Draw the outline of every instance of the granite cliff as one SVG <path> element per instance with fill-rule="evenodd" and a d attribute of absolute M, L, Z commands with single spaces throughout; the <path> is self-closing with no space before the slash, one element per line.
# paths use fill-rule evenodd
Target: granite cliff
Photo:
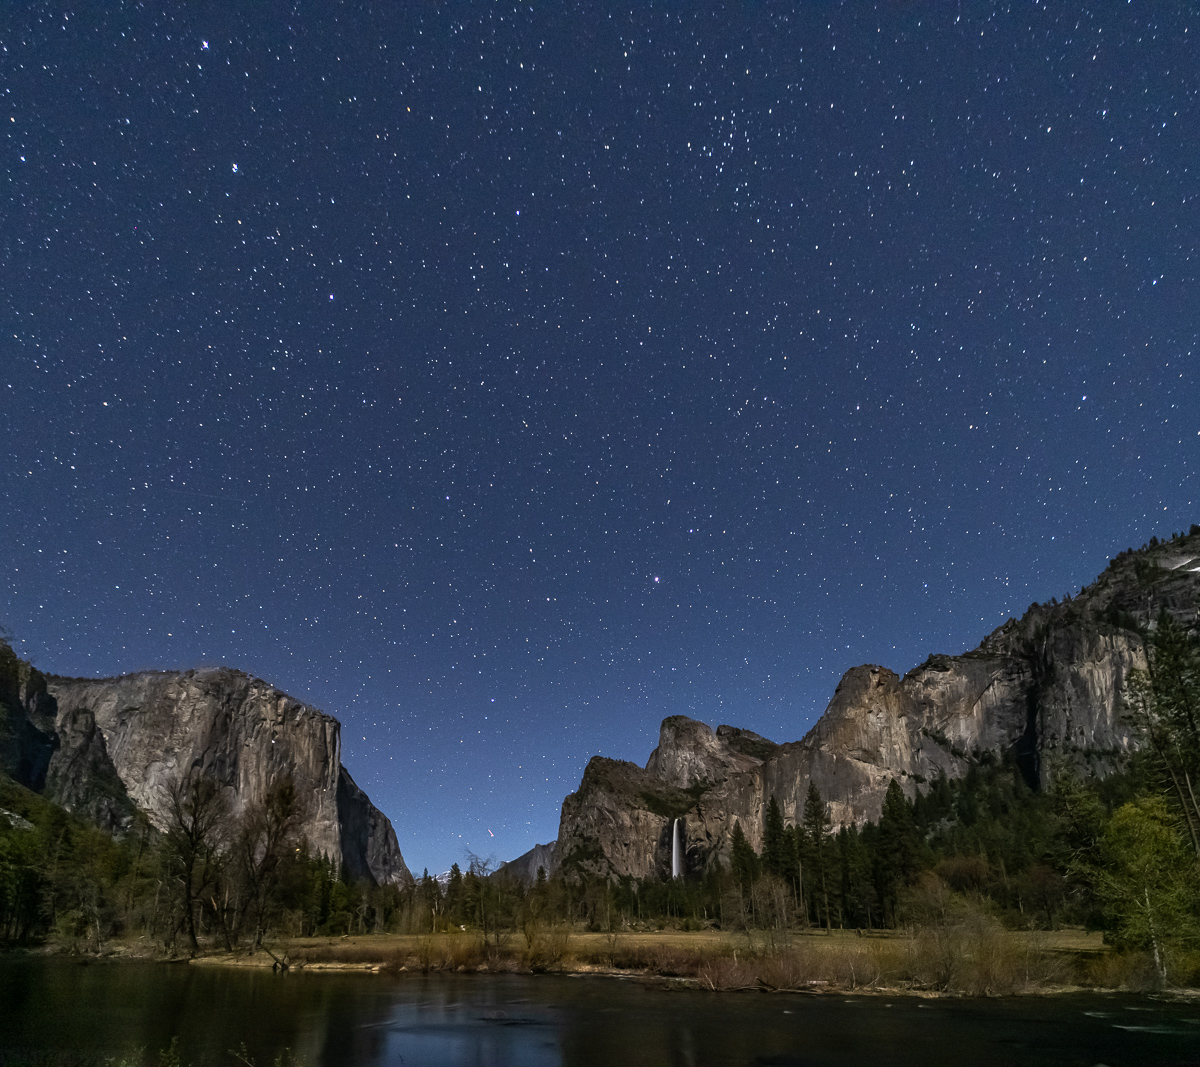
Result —
<path fill-rule="evenodd" d="M 910 796 L 935 775 L 960 776 L 979 758 L 1010 756 L 1031 786 L 1038 787 L 1055 760 L 1101 776 L 1115 769 L 1137 743 L 1121 714 L 1121 694 L 1130 671 L 1146 664 L 1141 632 L 1164 610 L 1192 626 L 1200 615 L 1200 526 L 1190 534 L 1120 554 L 1097 580 L 1074 597 L 1031 607 L 1020 620 L 1012 619 L 962 655 L 935 655 L 901 677 L 882 665 L 864 665 L 847 670 L 821 718 L 800 741 L 780 744 L 727 725 L 716 729 L 681 715 L 662 721 L 659 744 L 644 767 L 595 756 L 587 766 L 579 790 L 564 799 L 554 867 L 611 877 L 669 878 L 672 826 L 681 819 L 687 870 L 695 872 L 726 862 L 734 822 L 739 822 L 751 843 L 760 849 L 765 806 L 774 795 L 788 823 L 797 822 L 810 781 L 820 790 L 835 825 L 877 819 L 889 781 L 896 779 Z"/>
<path fill-rule="evenodd" d="M 527 887 L 536 884 L 539 868 L 549 875 L 554 868 L 554 858 L 555 842 L 547 844 L 537 844 L 530 850 L 513 860 L 503 863 L 496 872 L 497 876 L 508 877 Z"/>
<path fill-rule="evenodd" d="M 351 876 L 381 883 L 411 883 L 393 828 L 340 764 L 340 725 L 337 720 L 242 672 L 221 668 L 180 672 L 146 672 L 105 679 L 71 679 L 44 675 L 16 658 L 9 646 L 0 646 L 0 768 L 23 784 L 114 833 L 126 831 L 140 810 L 159 830 L 166 826 L 166 789 L 172 781 L 198 770 L 224 786 L 235 814 L 265 794 L 271 782 L 290 773 L 302 804 L 302 832 L 314 852 L 342 860 Z"/>

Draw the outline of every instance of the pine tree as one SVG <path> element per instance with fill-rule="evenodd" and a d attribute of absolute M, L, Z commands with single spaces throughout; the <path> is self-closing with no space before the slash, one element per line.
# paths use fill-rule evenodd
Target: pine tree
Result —
<path fill-rule="evenodd" d="M 466 922 L 470 917 L 465 896 L 462 873 L 459 864 L 455 863 L 451 866 L 445 892 L 445 910 L 451 922 L 460 925 Z"/>
<path fill-rule="evenodd" d="M 875 861 L 878 890 L 886 915 L 894 924 L 900 888 L 910 881 L 916 872 L 920 856 L 920 841 L 909 805 L 898 783 L 892 778 L 885 795 L 882 813 L 878 826 L 877 845 Z"/>
<path fill-rule="evenodd" d="M 435 931 L 437 924 L 437 915 L 442 911 L 443 905 L 442 891 L 437 881 L 429 873 L 425 867 L 419 889 L 419 895 L 422 902 L 429 911 L 430 919 L 430 932 Z"/>
<path fill-rule="evenodd" d="M 871 857 L 860 830 L 854 825 L 842 827 L 836 837 L 837 869 L 839 873 L 839 903 L 843 928 L 848 922 L 858 927 L 865 925 L 869 930 L 873 925 L 873 911 L 875 904 L 875 896 L 871 878 Z"/>
<path fill-rule="evenodd" d="M 787 873 L 789 844 L 788 836 L 776 798 L 772 794 L 767 806 L 764 821 L 762 864 L 765 870 L 776 877 L 785 878 Z"/>
<path fill-rule="evenodd" d="M 788 878 L 793 887 L 797 911 L 807 919 L 807 911 L 804 880 L 807 851 L 806 838 L 802 826 L 793 826 L 788 828 Z"/>
<path fill-rule="evenodd" d="M 800 867 L 801 847 L 800 838 L 802 832 L 799 827 L 785 827 L 784 834 L 784 865 L 780 875 L 793 887 L 798 904 L 800 891 Z"/>
<path fill-rule="evenodd" d="M 747 840 L 740 825 L 740 821 L 735 821 L 731 839 L 731 870 L 735 880 L 746 892 L 757 878 L 759 870 L 759 857 Z"/>
<path fill-rule="evenodd" d="M 825 805 L 815 784 L 810 781 L 804 806 L 804 832 L 808 842 L 812 883 L 823 904 L 826 928 L 831 930 L 831 918 L 829 905 L 827 867 L 827 840 L 830 828 L 830 821 Z"/>

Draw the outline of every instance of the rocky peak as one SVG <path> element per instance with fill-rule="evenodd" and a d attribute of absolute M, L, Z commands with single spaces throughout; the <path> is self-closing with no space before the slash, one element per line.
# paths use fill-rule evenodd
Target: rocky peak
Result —
<path fill-rule="evenodd" d="M 800 741 L 777 745 L 748 731 L 722 725 L 716 730 L 681 715 L 662 721 L 659 744 L 643 769 L 624 763 L 620 774 L 590 763 L 579 791 L 564 800 L 556 863 L 569 853 L 587 858 L 586 870 L 641 877 L 668 871 L 672 825 L 681 821 L 690 871 L 727 860 L 731 828 L 739 821 L 752 845 L 759 846 L 766 804 L 774 796 L 787 822 L 798 822 L 809 783 L 817 785 L 835 825 L 878 818 L 887 787 L 894 778 L 909 796 L 937 775 L 962 776 L 979 758 L 1011 758 L 1034 788 L 1043 783 L 1049 758 L 1101 775 L 1115 768 L 1137 743 L 1122 713 L 1122 695 L 1130 672 L 1146 664 L 1142 633 L 1165 610 L 1187 626 L 1200 623 L 1200 526 L 1188 534 L 1118 554 L 1096 581 L 1078 593 L 1037 605 L 987 635 L 977 649 L 958 655 L 934 654 L 902 676 L 881 665 L 856 666 L 845 672 L 821 718 Z"/>
<path fill-rule="evenodd" d="M 510 878 L 527 887 L 535 885 L 539 869 L 549 874 L 554 868 L 554 859 L 557 841 L 546 844 L 535 844 L 531 849 L 516 859 L 503 863 L 497 872 L 498 876 Z"/>
<path fill-rule="evenodd" d="M 711 782 L 761 762 L 758 758 L 743 753 L 738 745 L 742 735 L 750 733 L 723 727 L 727 732 L 719 736 L 706 724 L 681 715 L 665 718 L 660 727 L 659 745 L 652 753 L 646 765 L 647 771 L 664 782 L 679 789 L 686 789 L 698 783 Z"/>
<path fill-rule="evenodd" d="M 776 754 L 781 746 L 752 731 L 728 725 L 719 725 L 715 735 L 732 750 L 745 757 L 761 762 Z"/>

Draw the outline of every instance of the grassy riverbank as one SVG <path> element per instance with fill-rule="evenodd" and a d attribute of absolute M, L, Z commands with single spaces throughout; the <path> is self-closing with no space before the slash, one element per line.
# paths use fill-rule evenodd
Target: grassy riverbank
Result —
<path fill-rule="evenodd" d="M 599 973 L 677 980 L 715 991 L 902 992 L 921 994 L 1001 995 L 1045 993 L 1082 988 L 1146 991 L 1158 988 L 1153 960 L 1139 953 L 1118 953 L 1104 945 L 1101 935 L 1077 930 L 1014 933 L 987 922 L 911 933 L 891 932 L 863 936 L 851 931 L 796 933 L 649 932 L 577 933 L 562 927 L 547 928 L 529 936 L 511 935 L 485 940 L 470 932 L 293 939 L 272 944 L 270 953 L 206 953 L 193 960 L 195 964 L 269 967 L 283 964 L 293 970 L 374 970 L 394 972 L 533 973 Z"/>

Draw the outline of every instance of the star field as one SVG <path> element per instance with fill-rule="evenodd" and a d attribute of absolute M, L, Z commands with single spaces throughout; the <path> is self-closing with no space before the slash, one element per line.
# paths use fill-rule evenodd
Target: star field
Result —
<path fill-rule="evenodd" d="M 95 674 L 224 663 L 252 672 L 342 719 L 345 765 L 394 822 L 409 865 L 441 871 L 470 851 L 506 859 L 556 835 L 559 803 L 595 752 L 645 762 L 662 717 L 680 712 L 794 741 L 817 719 L 844 669 L 868 661 L 905 671 L 932 651 L 961 652 L 1031 602 L 1078 590 L 1119 550 L 1200 522 L 1197 237 L 1200 232 L 1200 21 L 1186 4 L 997 4 L 813 4 L 694 10 L 672 5 L 306 5 L 195 9 L 151 3 L 11 11 L 0 33 L 3 199 L 0 370 L 5 465 L 0 616 L 21 653 L 50 673 Z"/>

